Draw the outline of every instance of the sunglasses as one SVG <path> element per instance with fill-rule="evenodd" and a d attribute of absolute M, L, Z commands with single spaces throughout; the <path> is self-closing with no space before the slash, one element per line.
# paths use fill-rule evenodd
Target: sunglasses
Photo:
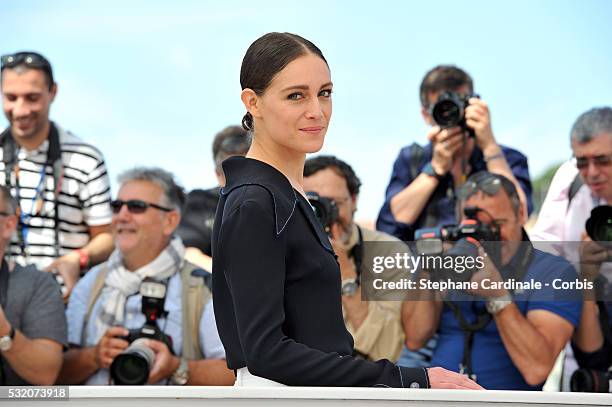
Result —
<path fill-rule="evenodd" d="M 505 185 L 501 178 L 491 173 L 484 172 L 480 175 L 476 174 L 469 179 L 461 186 L 457 192 L 457 197 L 462 200 L 466 200 L 479 190 L 489 196 L 493 196 L 503 187 L 510 197 L 516 193 L 513 186 Z"/>
<path fill-rule="evenodd" d="M 130 200 L 126 201 L 120 200 L 114 200 L 110 203 L 113 214 L 118 214 L 123 206 L 126 205 L 129 212 L 133 214 L 141 214 L 145 212 L 149 207 L 152 207 L 165 212 L 169 212 L 173 210 L 173 209 L 140 200 Z"/>
<path fill-rule="evenodd" d="M 14 54 L 7 54 L 0 57 L 1 67 L 2 69 L 7 68 L 11 68 L 23 64 L 33 68 L 37 68 L 41 69 L 46 68 L 50 70 L 51 66 L 48 60 L 40 54 L 32 52 L 19 52 Z"/>
<path fill-rule="evenodd" d="M 18 52 L 13 54 L 7 54 L 0 57 L 0 70 L 4 70 L 6 68 L 10 69 L 22 65 L 24 65 L 30 68 L 43 70 L 49 77 L 51 83 L 53 83 L 53 76 L 51 64 L 49 62 L 44 56 L 34 52 Z"/>
<path fill-rule="evenodd" d="M 583 156 L 585 157 L 575 157 L 576 161 L 576 166 L 579 170 L 583 170 L 588 168 L 590 162 L 592 161 L 595 166 L 609 166 L 612 162 L 612 153 L 607 155 L 599 155 L 591 157 Z"/>

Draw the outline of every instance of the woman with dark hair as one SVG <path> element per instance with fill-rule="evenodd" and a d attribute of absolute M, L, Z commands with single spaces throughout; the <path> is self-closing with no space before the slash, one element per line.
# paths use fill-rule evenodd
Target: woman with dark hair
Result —
<path fill-rule="evenodd" d="M 242 122 L 244 127 L 253 132 L 252 144 L 246 157 L 232 157 L 222 163 L 227 185 L 222 189 L 213 230 L 213 294 L 217 326 L 225 349 L 228 366 L 236 371 L 236 385 L 367 386 L 426 388 L 437 387 L 480 389 L 478 385 L 461 375 L 436 367 L 428 370 L 399 367 L 387 360 L 372 362 L 352 357 L 353 341 L 344 324 L 341 307 L 340 271 L 334 252 L 306 197 L 302 186 L 305 155 L 321 149 L 332 112 L 332 85 L 329 68 L 321 51 L 311 42 L 297 35 L 286 33 L 269 33 L 256 40 L 246 52 L 241 69 L 242 100 L 247 110 Z"/>

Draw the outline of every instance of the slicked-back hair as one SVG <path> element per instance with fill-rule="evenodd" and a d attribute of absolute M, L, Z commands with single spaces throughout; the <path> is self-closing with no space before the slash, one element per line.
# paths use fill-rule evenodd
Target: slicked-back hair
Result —
<path fill-rule="evenodd" d="M 320 57 L 327 65 L 327 62 L 320 49 L 310 41 L 296 34 L 272 32 L 264 35 L 253 42 L 247 50 L 242 62 L 240 77 L 241 89 L 252 89 L 257 95 L 263 94 L 275 76 L 291 62 L 299 57 L 310 53 Z M 253 117 L 248 113 L 243 117 L 242 124 L 246 130 L 253 130 Z"/>

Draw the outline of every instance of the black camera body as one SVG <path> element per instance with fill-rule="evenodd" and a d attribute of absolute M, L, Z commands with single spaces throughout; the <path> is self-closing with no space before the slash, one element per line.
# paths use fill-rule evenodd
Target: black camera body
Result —
<path fill-rule="evenodd" d="M 586 231 L 588 235 L 593 241 L 600 242 L 612 242 L 612 206 L 606 205 L 601 205 L 592 209 L 591 214 L 585 225 Z"/>
<path fill-rule="evenodd" d="M 607 393 L 612 393 L 612 371 L 600 371 L 588 369 L 577 369 L 572 375 L 570 381 L 570 387 L 572 392 L 584 392 Z"/>
<path fill-rule="evenodd" d="M 459 126 L 468 131 L 470 137 L 476 137 L 473 129 L 466 127 L 465 110 L 469 104 L 469 99 L 473 97 L 480 97 L 476 94 L 471 94 L 463 95 L 455 92 L 445 91 L 440 94 L 436 102 L 431 108 L 430 113 L 435 123 L 443 129 L 452 127 Z"/>
<path fill-rule="evenodd" d="M 501 240 L 500 232 L 498 226 L 484 224 L 477 219 L 477 214 L 481 208 L 473 207 L 464 207 L 465 220 L 456 225 L 446 225 L 435 228 L 424 228 L 416 230 L 415 237 L 417 253 L 427 256 L 471 257 L 476 258 L 479 254 L 479 247 L 482 246 L 495 264 L 500 264 L 501 254 L 499 246 L 490 242 L 497 242 Z M 477 268 L 468 268 L 461 273 L 437 268 L 432 270 L 433 278 L 439 280 L 448 279 L 461 282 L 470 281 Z M 445 250 L 443 242 L 455 242 L 450 249 Z"/>
<path fill-rule="evenodd" d="M 339 217 L 339 210 L 335 202 L 331 199 L 321 196 L 315 192 L 310 192 L 306 192 L 308 200 L 313 207 L 315 212 L 315 215 L 323 227 L 323 228 L 328 235 L 331 235 L 331 228 L 334 223 L 336 223 Z"/>
<path fill-rule="evenodd" d="M 149 323 L 148 321 L 140 328 L 130 329 L 128 335 L 120 338 L 125 340 L 130 344 L 141 338 L 156 340 L 164 343 L 167 345 L 171 352 L 173 352 L 173 346 L 172 338 L 168 335 L 161 331 L 157 323 L 155 322 Z"/>
<path fill-rule="evenodd" d="M 172 354 L 174 354 L 172 338 L 160 330 L 156 320 L 167 315 L 164 308 L 166 289 L 166 285 L 146 278 L 141 284 L 140 291 L 142 298 L 141 308 L 146 320 L 142 327 L 134 329 L 130 329 L 128 335 L 121 337 L 131 345 L 115 358 L 110 367 L 110 373 L 113 384 L 118 385 L 144 385 L 147 381 L 155 359 L 155 353 L 146 344 L 147 338 L 165 343 Z"/>

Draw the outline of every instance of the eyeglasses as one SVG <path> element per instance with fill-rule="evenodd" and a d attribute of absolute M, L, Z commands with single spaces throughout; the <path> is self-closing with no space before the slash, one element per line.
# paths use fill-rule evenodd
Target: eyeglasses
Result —
<path fill-rule="evenodd" d="M 612 153 L 607 155 L 599 155 L 591 157 L 586 156 L 580 157 L 575 157 L 576 161 L 576 166 L 579 170 L 583 170 L 588 168 L 590 162 L 592 161 L 595 166 L 608 166 L 612 164 Z"/>
<path fill-rule="evenodd" d="M 133 214 L 142 214 L 150 207 L 156 208 L 165 212 L 169 212 L 173 210 L 173 209 L 140 200 L 130 200 L 126 201 L 120 200 L 113 200 L 110 204 L 114 214 L 118 214 L 123 206 L 126 205 L 129 212 Z"/>
<path fill-rule="evenodd" d="M 30 68 L 42 70 L 49 75 L 50 83 L 53 83 L 53 76 L 51 64 L 49 62 L 45 57 L 40 54 L 33 52 L 19 52 L 12 54 L 7 54 L 0 57 L 0 62 L 1 66 L 0 70 L 4 70 L 6 68 L 13 68 L 20 65 L 24 65 Z"/>

